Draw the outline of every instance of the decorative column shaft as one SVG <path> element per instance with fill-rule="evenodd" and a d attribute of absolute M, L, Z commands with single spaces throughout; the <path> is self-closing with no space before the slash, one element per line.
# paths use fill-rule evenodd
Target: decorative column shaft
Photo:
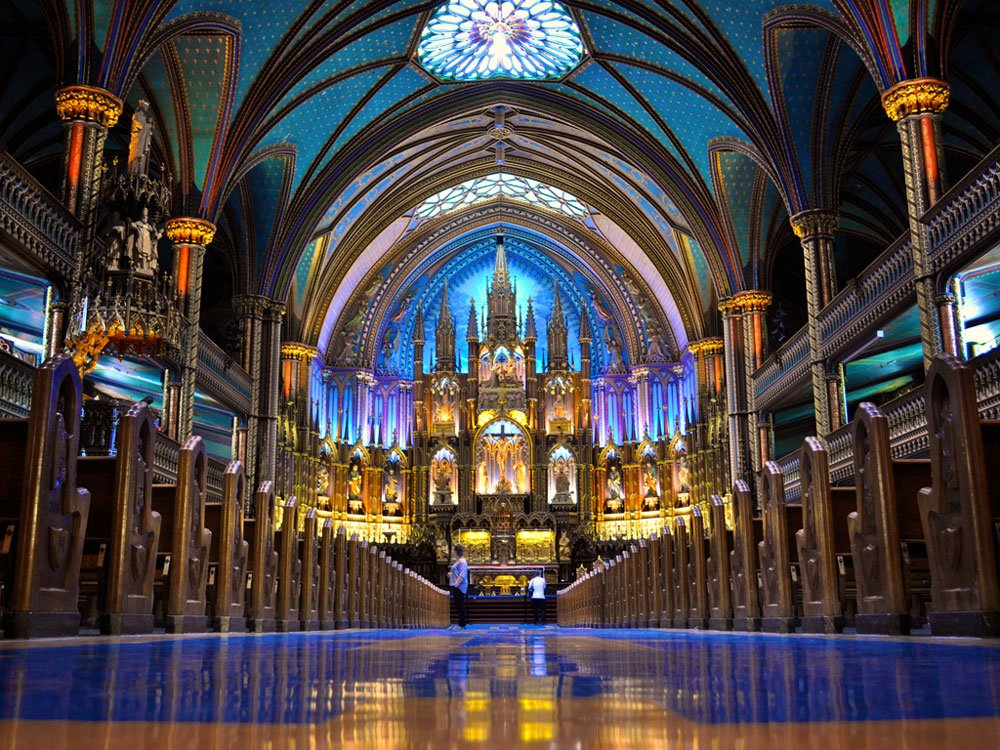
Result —
<path fill-rule="evenodd" d="M 200 313 L 203 265 L 205 249 L 212 241 L 216 227 L 209 222 L 195 218 L 175 218 L 167 221 L 165 229 L 166 236 L 173 243 L 174 259 L 174 277 L 179 308 L 186 321 L 183 336 L 181 387 L 179 411 L 178 440 L 183 443 L 192 436 L 194 421 L 195 393 L 200 327 Z"/>
<path fill-rule="evenodd" d="M 53 286 L 49 286 L 46 292 L 45 315 L 45 325 L 43 337 L 43 351 L 46 358 L 52 357 L 64 350 L 65 346 L 66 329 L 68 310 L 68 305 L 65 301 L 55 299 Z"/>
<path fill-rule="evenodd" d="M 64 123 L 64 174 L 62 199 L 67 209 L 83 222 L 84 226 L 92 231 L 93 217 L 99 191 L 104 149 L 108 130 L 116 124 L 123 109 L 123 103 L 118 97 L 103 89 L 81 85 L 74 85 L 57 90 L 55 97 L 57 114 Z"/>
<path fill-rule="evenodd" d="M 931 250 L 929 229 L 919 219 L 939 198 L 943 190 L 943 151 L 940 121 L 941 115 L 948 106 L 950 94 L 949 84 L 936 79 L 922 78 L 904 81 L 887 90 L 882 96 L 882 104 L 889 118 L 895 122 L 900 135 L 918 306 L 925 368 L 929 366 L 935 353 L 942 350 L 942 330 L 935 301 L 935 286 L 929 255 Z"/>
<path fill-rule="evenodd" d="M 830 404 L 827 374 L 823 357 L 819 315 L 823 308 L 831 301 L 835 291 L 835 277 L 833 263 L 833 242 L 839 219 L 838 213 L 828 210 L 819 209 L 802 212 L 790 218 L 791 225 L 803 248 L 806 281 L 808 324 L 808 334 L 815 414 L 816 434 L 825 436 L 841 425 L 834 422 Z"/>
<path fill-rule="evenodd" d="M 692 489 L 696 503 L 707 503 L 712 491 L 724 492 L 720 478 L 719 462 L 723 446 L 714 439 L 715 431 L 713 422 L 720 406 L 724 412 L 727 404 L 719 402 L 725 397 L 723 392 L 724 376 L 724 364 L 723 357 L 725 349 L 724 338 L 709 338 L 689 343 L 688 349 L 695 357 L 696 396 L 698 404 L 697 422 L 694 426 L 696 455 L 694 463 L 695 479 Z"/>
<path fill-rule="evenodd" d="M 250 376 L 251 382 L 250 412 L 247 416 L 246 433 L 247 448 L 244 465 L 248 487 L 255 491 L 258 486 L 257 477 L 261 429 L 261 408 L 263 393 L 263 377 L 262 362 L 264 342 L 264 327 L 263 323 L 266 309 L 271 301 L 266 297 L 250 295 L 241 295 L 233 298 L 233 308 L 241 323 L 242 337 L 242 349 L 241 364 Z"/>
<path fill-rule="evenodd" d="M 281 325 L 284 306 L 281 302 L 268 301 L 265 307 L 262 321 L 263 325 L 264 340 L 262 348 L 261 375 L 261 423 L 259 435 L 260 445 L 258 463 L 258 481 L 273 479 L 276 474 L 279 418 L 280 408 L 280 370 Z"/>
<path fill-rule="evenodd" d="M 941 334 L 941 347 L 943 352 L 962 359 L 965 359 L 965 349 L 962 319 L 959 308 L 957 295 L 950 293 L 935 296 L 935 301 Z"/>

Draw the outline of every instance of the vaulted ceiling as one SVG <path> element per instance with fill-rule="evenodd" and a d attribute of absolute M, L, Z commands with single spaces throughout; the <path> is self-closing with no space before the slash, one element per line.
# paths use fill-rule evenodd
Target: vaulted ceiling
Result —
<path fill-rule="evenodd" d="M 0 141 L 55 192 L 61 166 L 61 130 L 52 105 L 55 88 L 75 82 L 104 87 L 127 101 L 126 114 L 109 139 L 109 156 L 127 149 L 127 112 L 142 98 L 150 101 L 157 128 L 155 161 L 174 181 L 174 214 L 205 217 L 220 227 L 208 259 L 203 324 L 221 332 L 233 293 L 262 294 L 288 301 L 286 336 L 331 348 L 346 317 L 382 292 L 392 264 L 419 247 L 443 269 L 458 247 L 475 247 L 477 232 L 504 222 L 512 207 L 501 200 L 465 208 L 423 224 L 412 220 L 416 205 L 451 185 L 498 172 L 494 109 L 504 107 L 505 171 L 569 192 L 588 207 L 585 222 L 525 208 L 519 222 L 535 239 L 524 245 L 548 254 L 567 275 L 576 263 L 587 267 L 573 299 L 578 308 L 593 293 L 610 305 L 619 324 L 632 315 L 636 336 L 658 330 L 673 349 L 717 330 L 716 300 L 744 288 L 778 288 L 792 307 L 801 296 L 801 262 L 786 217 L 809 208 L 834 208 L 842 215 L 838 263 L 841 276 L 853 275 L 907 227 L 898 136 L 880 107 L 879 93 L 902 79 L 928 75 L 951 82 L 953 103 L 945 119 L 946 163 L 960 174 L 1000 139 L 998 8 L 988 0 L 813 0 L 808 5 L 758 0 L 565 1 L 580 29 L 586 53 L 581 63 L 559 80 L 451 82 L 430 76 L 415 60 L 421 31 L 440 2 L 409 0 L 238 2 L 234 0 L 0 0 Z M 417 288 L 399 283 L 377 307 L 391 317 Z M 586 259 L 592 250 L 614 259 L 605 272 Z M 615 292 L 610 280 L 618 272 L 636 288 Z"/>

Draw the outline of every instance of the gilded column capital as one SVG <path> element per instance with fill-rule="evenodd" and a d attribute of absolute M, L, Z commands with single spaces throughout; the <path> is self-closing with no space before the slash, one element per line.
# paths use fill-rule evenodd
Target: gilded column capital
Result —
<path fill-rule="evenodd" d="M 104 89 L 83 85 L 73 85 L 57 90 L 55 96 L 57 114 L 63 121 L 73 121 L 77 120 L 96 123 L 106 128 L 111 128 L 116 124 L 123 110 L 123 101 Z"/>
<path fill-rule="evenodd" d="M 169 240 L 175 244 L 189 244 L 205 247 L 212 242 L 217 227 L 210 222 L 202 219 L 186 217 L 171 218 L 166 222 L 165 233 Z"/>
<path fill-rule="evenodd" d="M 245 317 L 255 316 L 262 317 L 270 300 L 269 298 L 258 295 L 234 295 L 232 299 L 233 310 L 238 316 Z"/>
<path fill-rule="evenodd" d="M 297 342 L 284 342 L 281 346 L 281 358 L 294 359 L 310 360 L 318 356 L 318 350 L 316 347 Z"/>
<path fill-rule="evenodd" d="M 950 96 L 950 87 L 948 83 L 935 78 L 918 78 L 900 82 L 883 93 L 881 99 L 884 110 L 890 119 L 895 122 L 907 117 L 922 114 L 940 114 L 948 107 Z"/>
<path fill-rule="evenodd" d="M 718 305 L 718 310 L 725 315 L 730 314 L 741 314 L 751 312 L 762 312 L 768 309 L 772 301 L 772 293 L 762 290 L 744 290 L 720 301 Z"/>
<path fill-rule="evenodd" d="M 692 354 L 696 356 L 720 354 L 724 351 L 724 342 L 722 338 L 712 337 L 688 343 L 688 349 Z"/>
<path fill-rule="evenodd" d="M 800 239 L 806 239 L 821 236 L 831 237 L 837 231 L 839 224 L 839 215 L 836 211 L 825 209 L 815 209 L 800 212 L 789 218 L 794 234 Z"/>

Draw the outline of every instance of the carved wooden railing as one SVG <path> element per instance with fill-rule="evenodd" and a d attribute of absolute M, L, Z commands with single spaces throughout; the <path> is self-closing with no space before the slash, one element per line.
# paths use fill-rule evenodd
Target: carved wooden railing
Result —
<path fill-rule="evenodd" d="M 33 382 L 36 368 L 24 360 L 9 352 L 0 350 L 0 416 L 6 417 L 25 418 L 29 415 Z"/>
<path fill-rule="evenodd" d="M 894 242 L 820 312 L 819 320 L 823 357 L 828 358 L 834 356 L 914 303 L 914 285 L 911 237 L 908 232 Z M 1000 145 L 970 171 L 968 176 L 950 190 L 922 217 L 930 235 L 932 269 L 936 273 L 954 266 L 971 250 L 984 247 L 1000 239 Z M 768 409 L 800 379 L 808 377 L 809 361 L 806 328 L 802 327 L 776 354 L 766 360 L 753 376 L 758 408 Z"/>
<path fill-rule="evenodd" d="M 987 245 L 1000 239 L 1000 146 L 996 146 L 962 181 L 955 185 L 922 217 L 922 221 L 929 226 L 932 268 L 935 273 L 950 268 L 961 261 L 969 251 Z"/>
<path fill-rule="evenodd" d="M 197 385 L 237 413 L 248 414 L 251 410 L 250 404 L 251 394 L 251 377 L 244 369 L 203 332 L 199 332 Z"/>
<path fill-rule="evenodd" d="M 0 231 L 36 258 L 42 266 L 68 279 L 72 276 L 80 243 L 81 228 L 78 221 L 6 151 L 0 149 Z"/>
<path fill-rule="evenodd" d="M 925 455 L 929 448 L 926 421 L 926 410 L 923 387 L 917 387 L 879 407 L 889 420 L 890 432 L 890 445 L 893 458 L 902 458 Z M 1000 347 L 969 361 L 974 366 L 980 417 L 984 419 L 1000 419 Z M 850 424 L 827 435 L 831 483 L 844 484 L 853 480 L 853 449 Z M 777 460 L 784 473 L 786 499 L 790 501 L 799 499 L 801 492 L 799 481 L 798 450 Z"/>

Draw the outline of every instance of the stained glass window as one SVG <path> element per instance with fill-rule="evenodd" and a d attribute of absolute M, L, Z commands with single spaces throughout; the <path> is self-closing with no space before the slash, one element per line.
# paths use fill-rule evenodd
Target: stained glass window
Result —
<path fill-rule="evenodd" d="M 561 77 L 582 61 L 584 49 L 579 28 L 563 4 L 552 0 L 517 0 L 502 2 L 491 0 L 451 0 L 436 10 L 422 33 L 418 49 L 418 60 L 427 70 L 443 79 L 458 81 L 497 79 L 542 80 Z"/>
<path fill-rule="evenodd" d="M 415 209 L 414 216 L 419 220 L 429 220 L 441 214 L 494 198 L 502 194 L 506 197 L 552 210 L 573 218 L 582 218 L 588 215 L 588 209 L 578 198 L 564 191 L 529 178 L 525 178 L 503 173 L 497 173 L 486 177 L 470 180 L 442 191 L 428 199 Z"/>

